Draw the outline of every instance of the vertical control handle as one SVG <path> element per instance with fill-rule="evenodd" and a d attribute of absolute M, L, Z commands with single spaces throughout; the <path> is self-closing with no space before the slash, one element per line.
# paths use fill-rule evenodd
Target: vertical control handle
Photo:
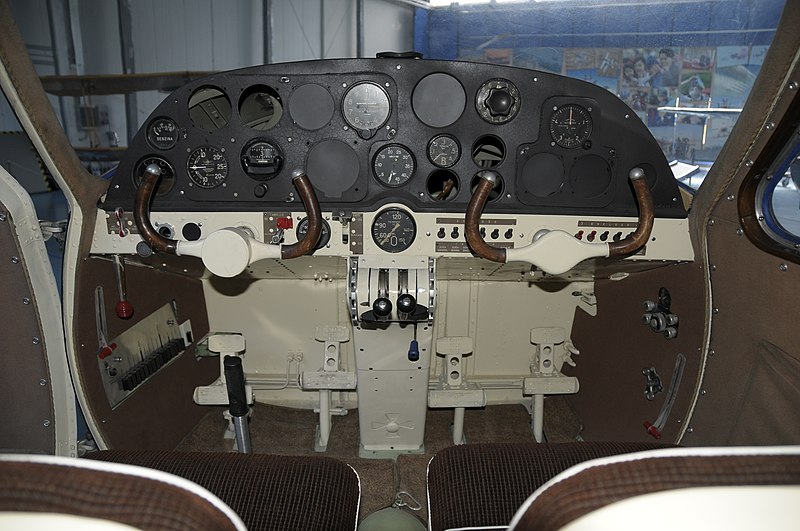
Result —
<path fill-rule="evenodd" d="M 226 355 L 224 359 L 224 373 L 229 401 L 229 409 L 234 425 L 237 447 L 240 453 L 251 453 L 251 448 L 249 432 L 249 427 L 247 423 L 247 417 L 249 410 L 246 391 L 244 375 L 241 357 Z"/>

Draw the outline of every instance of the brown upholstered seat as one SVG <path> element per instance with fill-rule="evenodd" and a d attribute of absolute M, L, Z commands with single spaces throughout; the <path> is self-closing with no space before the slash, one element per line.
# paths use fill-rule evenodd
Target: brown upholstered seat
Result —
<path fill-rule="evenodd" d="M 526 500 L 513 519 L 510 529 L 518 530 L 555 531 L 585 515 L 614 503 L 638 496 L 671 490 L 707 487 L 800 485 L 800 447 L 734 447 L 730 448 L 678 448 L 629 454 L 586 462 L 570 469 L 554 478 Z M 712 524 L 721 522 L 713 512 L 704 515 Z M 706 528 L 703 523 L 695 519 L 694 528 Z M 796 521 L 796 505 L 792 509 L 792 526 Z M 725 528 L 725 525 L 713 525 L 714 528 Z"/>
<path fill-rule="evenodd" d="M 163 472 L 126 465 L 115 465 L 65 457 L 0 454 L 0 513 L 53 513 L 115 522 L 146 530 L 181 531 L 189 529 L 200 529 L 218 531 L 245 531 L 244 524 L 230 508 L 207 490 L 184 479 Z"/>
<path fill-rule="evenodd" d="M 519 507 L 535 490 L 564 470 L 576 464 L 599 457 L 670 447 L 666 445 L 653 443 L 597 443 L 582 442 L 557 444 L 522 443 L 514 444 L 471 444 L 450 447 L 438 453 L 429 463 L 427 475 L 430 531 L 473 527 L 505 529 Z"/>
<path fill-rule="evenodd" d="M 331 458 L 320 456 L 309 457 L 254 454 L 149 451 L 102 451 L 86 455 L 90 459 L 132 464 L 164 471 L 187 479 L 205 487 L 229 505 L 242 519 L 250 531 L 264 530 L 351 531 L 356 528 L 360 501 L 360 485 L 358 475 L 349 465 Z"/>

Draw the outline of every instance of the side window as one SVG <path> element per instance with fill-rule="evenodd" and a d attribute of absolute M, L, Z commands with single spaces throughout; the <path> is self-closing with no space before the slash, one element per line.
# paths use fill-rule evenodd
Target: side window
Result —
<path fill-rule="evenodd" d="M 795 133 L 792 141 L 783 151 L 759 186 L 756 198 L 756 210 L 760 224 L 765 232 L 785 246 L 800 250 L 800 137 Z"/>

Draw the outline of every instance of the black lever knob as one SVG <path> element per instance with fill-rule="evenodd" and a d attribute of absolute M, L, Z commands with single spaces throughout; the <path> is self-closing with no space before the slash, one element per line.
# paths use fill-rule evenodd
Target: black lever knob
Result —
<path fill-rule="evenodd" d="M 235 417 L 242 417 L 247 415 L 249 410 L 248 402 L 246 394 L 245 382 L 241 357 L 227 355 L 224 359 L 224 371 L 229 400 L 229 407 L 231 415 Z"/>
<path fill-rule="evenodd" d="M 417 304 L 415 297 L 411 295 L 406 293 L 399 296 L 397 300 L 397 307 L 398 313 L 407 314 L 413 313 L 416 308 Z"/>
<path fill-rule="evenodd" d="M 391 314 L 393 307 L 391 302 L 388 298 L 380 297 L 374 301 L 373 306 L 373 312 L 376 317 L 381 318 L 387 317 Z"/>
<path fill-rule="evenodd" d="M 508 116 L 515 102 L 514 99 L 506 89 L 503 88 L 499 89 L 492 89 L 485 101 L 485 105 L 489 109 L 491 116 Z"/>

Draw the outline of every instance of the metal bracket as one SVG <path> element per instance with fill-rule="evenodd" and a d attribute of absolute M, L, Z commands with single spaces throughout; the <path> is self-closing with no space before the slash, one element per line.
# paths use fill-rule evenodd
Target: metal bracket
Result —
<path fill-rule="evenodd" d="M 645 376 L 646 380 L 644 395 L 649 402 L 655 399 L 655 395 L 663 391 L 661 380 L 654 367 L 650 367 L 642 369 L 642 374 Z"/>

